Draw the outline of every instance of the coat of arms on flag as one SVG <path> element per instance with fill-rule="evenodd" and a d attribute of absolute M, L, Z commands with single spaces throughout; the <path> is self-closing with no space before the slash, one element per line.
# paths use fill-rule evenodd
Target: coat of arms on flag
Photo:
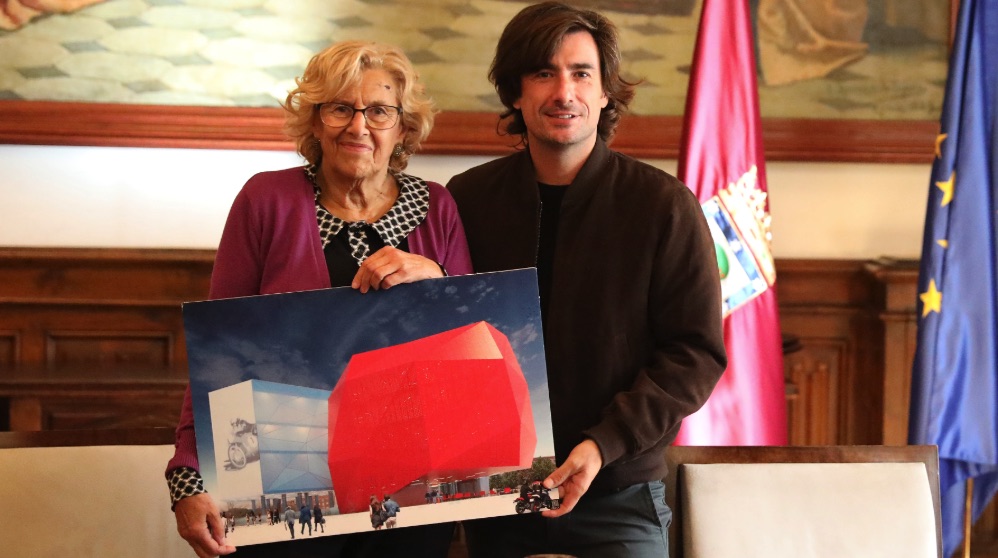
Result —
<path fill-rule="evenodd" d="M 746 303 L 764 292 L 774 283 L 776 275 L 770 244 L 771 235 L 770 226 L 771 218 L 766 209 L 766 192 L 757 188 L 757 170 L 754 165 L 736 181 L 702 204 L 714 242 L 721 280 L 724 316 L 727 316 Z"/>

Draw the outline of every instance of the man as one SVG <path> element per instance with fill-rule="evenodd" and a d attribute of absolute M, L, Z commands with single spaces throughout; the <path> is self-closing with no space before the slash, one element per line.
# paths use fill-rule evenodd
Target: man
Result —
<path fill-rule="evenodd" d="M 385 523 L 387 528 L 391 529 L 395 527 L 397 521 L 396 517 L 401 508 L 398 503 L 391 499 L 390 495 L 385 495 L 384 498 L 383 506 L 387 516 Z"/>
<path fill-rule="evenodd" d="M 297 515 L 294 509 L 294 504 L 289 504 L 284 513 L 284 519 L 286 523 L 291 535 L 291 539 L 295 539 L 295 522 Z"/>
<path fill-rule="evenodd" d="M 301 525 L 301 534 L 304 535 L 306 526 L 308 527 L 309 535 L 310 537 L 312 534 L 312 523 L 311 509 L 307 502 L 302 505 L 301 510 L 299 514 L 299 522 Z"/>
<path fill-rule="evenodd" d="M 552 2 L 526 7 L 508 23 L 499 41 L 489 75 L 505 108 L 506 132 L 521 136 L 525 149 L 453 177 L 449 185 L 464 223 L 476 273 L 536 266 L 538 271 L 557 468 L 543 483 L 548 488 L 560 488 L 561 507 L 538 513 L 465 522 L 470 553 L 474 558 L 516 556 L 545 552 L 589 556 L 666 556 L 671 513 L 664 501 L 664 448 L 674 439 L 683 418 L 703 405 L 726 366 L 721 323 L 721 293 L 712 240 L 699 204 L 691 192 L 673 176 L 608 149 L 606 144 L 633 96 L 633 85 L 619 76 L 620 56 L 615 26 L 600 14 Z"/>

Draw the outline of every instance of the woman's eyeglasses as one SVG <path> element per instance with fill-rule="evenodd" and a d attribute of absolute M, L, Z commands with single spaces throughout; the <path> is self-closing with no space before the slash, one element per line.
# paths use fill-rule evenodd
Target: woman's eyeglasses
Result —
<path fill-rule="evenodd" d="M 362 108 L 356 108 L 346 105 L 334 103 L 324 103 L 319 106 L 319 113 L 321 121 L 326 125 L 332 127 L 343 127 L 349 125 L 357 112 L 362 113 L 369 127 L 373 129 L 388 129 L 394 127 L 402 111 L 401 107 L 382 105 L 374 105 Z"/>

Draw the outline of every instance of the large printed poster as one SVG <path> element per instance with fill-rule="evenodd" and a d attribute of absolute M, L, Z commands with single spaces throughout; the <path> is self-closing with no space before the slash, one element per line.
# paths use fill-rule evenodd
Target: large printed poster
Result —
<path fill-rule="evenodd" d="M 291 539 L 285 519 L 290 508 L 297 536 L 313 537 L 535 511 L 557 505 L 557 493 L 536 495 L 527 488 L 554 469 L 554 452 L 535 269 L 523 270 L 433 279 L 364 294 L 343 288 L 187 303 L 183 309 L 199 461 L 206 488 L 220 504 L 232 529 L 227 536 L 234 545 L 245 545 Z"/>

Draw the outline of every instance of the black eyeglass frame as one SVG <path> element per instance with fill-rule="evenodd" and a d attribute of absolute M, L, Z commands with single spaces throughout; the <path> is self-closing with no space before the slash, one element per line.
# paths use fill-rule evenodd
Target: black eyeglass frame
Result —
<path fill-rule="evenodd" d="M 358 112 L 362 113 L 367 125 L 373 129 L 390 129 L 396 126 L 400 120 L 403 113 L 402 107 L 389 105 L 372 105 L 365 107 L 358 108 L 340 103 L 323 103 L 316 106 L 316 109 L 323 124 L 332 128 L 346 127 L 351 123 Z M 351 115 L 341 123 L 333 123 L 327 122 L 322 108 L 327 106 L 334 107 L 341 107 L 352 111 Z M 367 111 L 373 109 L 385 109 L 390 108 L 397 111 L 390 124 L 382 127 L 382 124 L 372 120 Z M 328 116 L 333 117 L 330 113 Z"/>

